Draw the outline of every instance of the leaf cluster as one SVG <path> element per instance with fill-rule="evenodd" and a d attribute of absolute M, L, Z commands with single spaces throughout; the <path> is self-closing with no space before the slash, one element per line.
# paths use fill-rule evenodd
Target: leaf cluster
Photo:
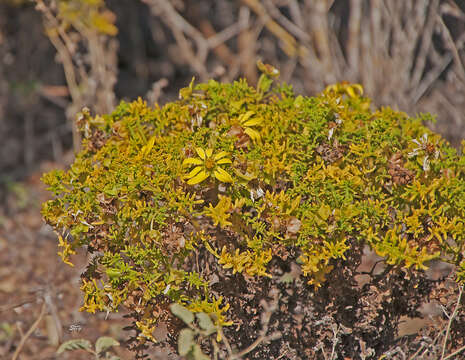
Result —
<path fill-rule="evenodd" d="M 195 85 L 194 81 L 180 92 L 180 100 L 152 108 L 140 99 L 131 103 L 122 102 L 111 114 L 92 116 L 84 112 L 80 118 L 80 129 L 84 139 L 82 149 L 68 171 L 52 171 L 42 177 L 55 197 L 43 205 L 43 216 L 59 235 L 62 259 L 67 263 L 77 248 L 85 246 L 95 257 L 83 277 L 84 311 L 114 311 L 122 304 L 139 314 L 138 326 L 144 339 L 153 340 L 152 332 L 157 322 L 170 311 L 156 307 L 163 302 L 180 304 L 195 313 L 211 316 L 217 326 L 229 325 L 226 305 L 210 291 L 211 273 L 197 264 L 200 253 L 211 262 L 208 268 L 219 266 L 248 277 L 272 276 L 267 270 L 273 257 L 291 261 L 295 253 L 309 284 L 320 287 L 336 262 L 345 261 L 351 243 L 367 244 L 392 265 L 425 269 L 429 260 L 440 258 L 465 268 L 463 257 L 465 233 L 465 158 L 438 135 L 431 132 L 422 124 L 430 115 L 420 115 L 414 118 L 386 107 L 372 111 L 360 85 L 341 84 L 330 87 L 317 97 L 296 96 L 291 87 L 285 84 L 272 86 L 275 72 L 266 66 L 257 89 L 242 80 L 227 85 L 213 81 Z"/>
<path fill-rule="evenodd" d="M 57 355 L 67 352 L 81 349 L 95 356 L 95 359 L 121 360 L 118 356 L 114 355 L 109 352 L 109 349 L 114 346 L 120 346 L 119 342 L 112 338 L 103 336 L 97 339 L 95 344 L 95 348 L 93 350 L 91 342 L 85 339 L 73 339 L 61 344 L 57 351 Z"/>
<path fill-rule="evenodd" d="M 104 0 L 60 0 L 57 2 L 58 12 L 58 18 L 62 21 L 65 26 L 72 26 L 83 32 L 90 31 L 94 31 L 98 33 L 113 36 L 117 34 L 118 30 L 114 24 L 115 20 L 115 15 L 105 8 L 105 4 Z M 49 29 L 51 32 L 53 29 Z"/>

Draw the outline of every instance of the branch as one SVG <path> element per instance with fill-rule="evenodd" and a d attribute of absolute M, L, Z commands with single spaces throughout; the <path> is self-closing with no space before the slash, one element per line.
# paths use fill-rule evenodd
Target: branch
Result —
<path fill-rule="evenodd" d="M 443 344 L 441 359 L 444 360 L 445 358 L 446 347 L 448 338 L 450 334 L 452 323 L 455 317 L 457 316 L 459 307 L 460 307 L 461 300 L 464 288 L 463 284 L 462 286 L 459 287 L 459 293 L 455 308 L 454 309 L 453 313 L 450 315 L 449 320 L 446 331 L 446 333 Z"/>
<path fill-rule="evenodd" d="M 45 314 L 46 306 L 46 302 L 44 301 L 42 305 L 40 314 L 36 321 L 33 324 L 22 338 L 12 358 L 12 360 L 16 360 L 20 353 L 26 341 L 35 330 L 38 326 L 42 319 Z"/>

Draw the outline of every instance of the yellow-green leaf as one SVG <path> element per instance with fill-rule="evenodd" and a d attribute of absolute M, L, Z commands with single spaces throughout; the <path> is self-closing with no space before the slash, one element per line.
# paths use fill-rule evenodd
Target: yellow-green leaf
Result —
<path fill-rule="evenodd" d="M 147 156 L 150 152 L 154 145 L 156 138 L 156 136 L 153 136 L 144 147 L 143 147 L 141 152 L 143 157 Z"/>
<path fill-rule="evenodd" d="M 319 208 L 318 213 L 319 217 L 324 220 L 328 219 L 331 213 L 330 205 L 324 204 Z"/>
<path fill-rule="evenodd" d="M 247 121 L 250 117 L 254 115 L 256 113 L 253 111 L 247 111 L 246 113 L 239 116 L 239 120 L 242 124 Z"/>
<path fill-rule="evenodd" d="M 257 131 L 250 128 L 246 128 L 244 131 L 253 141 L 259 140 L 261 136 L 260 135 Z"/>
<path fill-rule="evenodd" d="M 248 127 L 258 125 L 262 123 L 263 119 L 259 117 L 257 117 L 252 119 L 251 119 L 247 121 L 242 124 L 243 126 L 247 126 Z"/>

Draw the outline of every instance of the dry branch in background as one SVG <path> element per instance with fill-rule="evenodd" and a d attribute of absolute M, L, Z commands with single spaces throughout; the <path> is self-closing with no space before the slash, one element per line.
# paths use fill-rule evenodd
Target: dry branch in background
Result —
<path fill-rule="evenodd" d="M 58 52 L 59 59 L 63 65 L 64 71 L 72 102 L 67 109 L 67 119 L 73 123 L 73 141 L 76 151 L 80 143 L 74 120 L 77 113 L 85 106 L 98 113 L 106 113 L 111 112 L 115 105 L 114 86 L 116 82 L 118 72 L 117 63 L 118 42 L 110 36 L 116 35 L 117 29 L 112 25 L 115 15 L 105 8 L 103 1 L 96 1 L 93 5 L 78 1 L 64 2 L 60 0 L 35 0 L 37 10 L 41 12 L 48 37 Z"/>
<path fill-rule="evenodd" d="M 281 68 L 284 79 L 292 83 L 298 91 L 311 94 L 321 91 L 327 84 L 343 81 L 362 83 L 370 96 L 380 105 L 388 104 L 410 113 L 421 111 L 430 111 L 465 128 L 465 122 L 461 112 L 456 111 L 457 106 L 464 107 L 465 89 L 465 50 L 465 9 L 453 0 L 388 1 L 374 0 L 305 0 L 244 0 L 233 2 L 224 0 L 192 2 L 176 0 L 143 0 L 150 8 L 156 20 L 160 20 L 171 32 L 176 42 L 177 51 L 171 53 L 183 58 L 184 63 L 189 65 L 202 81 L 215 76 L 225 80 L 230 80 L 238 76 L 246 76 L 253 84 L 257 77 L 251 66 L 258 57 Z M 225 70 L 218 74 L 218 67 Z"/>

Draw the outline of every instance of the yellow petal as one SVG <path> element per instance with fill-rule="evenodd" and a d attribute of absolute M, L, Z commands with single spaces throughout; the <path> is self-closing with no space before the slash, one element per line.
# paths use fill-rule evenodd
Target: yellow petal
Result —
<path fill-rule="evenodd" d="M 197 146 L 196 151 L 197 153 L 202 160 L 205 160 L 206 158 L 205 152 L 202 148 L 198 147 Z"/>
<path fill-rule="evenodd" d="M 224 157 L 228 155 L 228 153 L 224 151 L 222 151 L 220 152 L 214 156 L 214 159 L 215 161 Z"/>
<path fill-rule="evenodd" d="M 200 172 L 195 176 L 189 180 L 188 179 L 187 184 L 192 185 L 197 184 L 203 181 L 210 176 L 209 175 L 209 174 L 203 170 L 203 171 Z"/>
<path fill-rule="evenodd" d="M 205 151 L 206 153 L 207 158 L 210 158 L 211 157 L 213 153 L 213 149 L 208 149 Z"/>
<path fill-rule="evenodd" d="M 224 182 L 228 182 L 232 183 L 233 181 L 233 180 L 229 173 L 227 172 L 223 169 L 219 167 L 217 167 L 215 171 L 214 169 L 214 176 L 220 181 Z"/>
<path fill-rule="evenodd" d="M 188 158 L 184 160 L 182 164 L 183 166 L 186 165 L 202 165 L 203 163 L 203 161 L 199 159 L 195 158 Z"/>
<path fill-rule="evenodd" d="M 231 160 L 227 158 L 222 158 L 224 159 L 221 159 L 217 161 L 216 160 L 216 164 L 229 164 L 233 162 Z"/>
<path fill-rule="evenodd" d="M 190 173 L 186 175 L 186 178 L 192 178 L 199 173 L 202 169 L 202 167 L 200 166 L 198 166 L 194 168 Z"/>

